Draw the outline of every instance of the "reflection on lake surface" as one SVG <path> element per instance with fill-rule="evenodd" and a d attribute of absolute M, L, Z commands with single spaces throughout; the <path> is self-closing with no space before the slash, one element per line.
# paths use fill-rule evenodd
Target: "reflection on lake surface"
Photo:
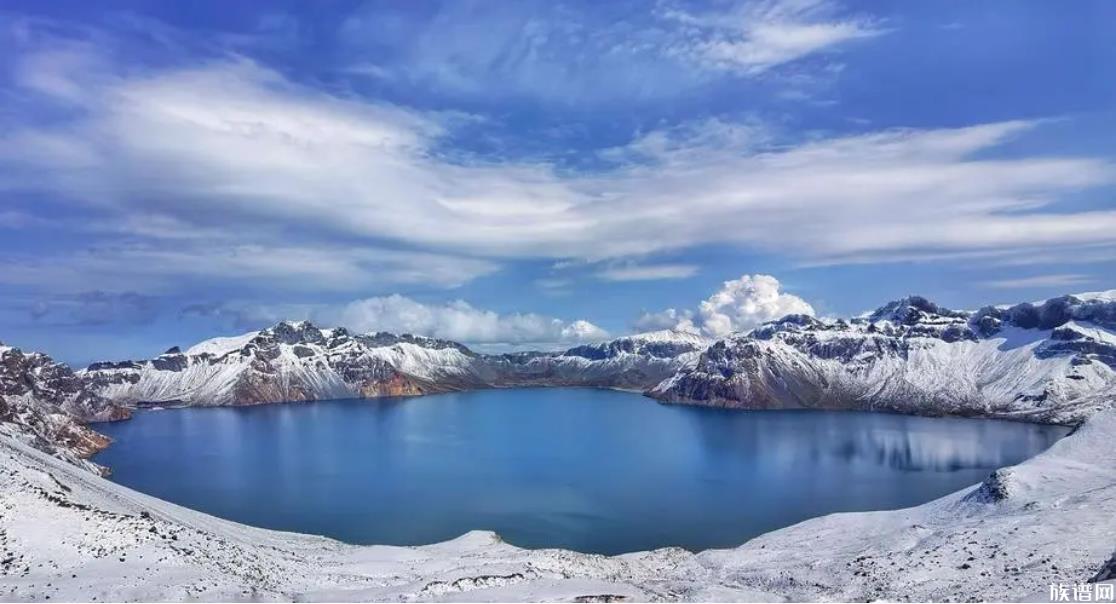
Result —
<path fill-rule="evenodd" d="M 516 545 L 614 553 L 674 545 L 695 549 L 732 546 L 765 532 L 830 512 L 897 508 L 921 503 L 981 481 L 991 470 L 1027 459 L 1066 433 L 1064 428 L 997 421 L 846 412 L 749 412 L 662 405 L 636 394 L 592 389 L 515 389 L 393 399 L 145 412 L 128 422 L 98 426 L 118 440 L 96 460 L 113 468 L 115 481 L 174 502 L 247 524 L 330 536 L 354 543 L 422 544 L 448 539 L 472 529 L 492 529 Z"/>

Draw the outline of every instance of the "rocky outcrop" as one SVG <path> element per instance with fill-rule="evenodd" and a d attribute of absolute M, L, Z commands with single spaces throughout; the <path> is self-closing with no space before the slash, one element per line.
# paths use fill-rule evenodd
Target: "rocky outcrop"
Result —
<path fill-rule="evenodd" d="M 89 422 L 121 420 L 130 417 L 129 410 L 106 400 L 89 389 L 84 381 L 67 367 L 40 353 L 25 353 L 19 349 L 0 345 L 0 430 L 20 438 L 35 447 L 56 456 L 97 471 L 102 469 L 85 459 L 107 446 L 111 440 L 86 426 Z"/>
<path fill-rule="evenodd" d="M 1015 479 L 1013 470 L 1009 468 L 1000 468 L 993 472 L 982 482 L 980 486 L 965 497 L 963 501 L 983 503 L 996 503 L 1006 500 L 1011 496 Z"/>
<path fill-rule="evenodd" d="M 735 334 L 712 344 L 695 363 L 652 389 L 649 394 L 664 401 L 757 409 L 808 408 L 881 410 L 930 415 L 945 414 L 1011 418 L 1058 423 L 1076 423 L 1113 403 L 1105 394 L 1116 390 L 1116 301 L 1065 296 L 1037 304 L 985 308 L 975 312 L 953 311 L 916 296 L 891 302 L 867 316 L 850 320 L 823 320 L 801 315 L 789 316 L 744 334 Z"/>
<path fill-rule="evenodd" d="M 1091 580 L 1091 582 L 1107 582 L 1116 581 L 1116 553 L 1114 553 L 1112 557 Z"/>

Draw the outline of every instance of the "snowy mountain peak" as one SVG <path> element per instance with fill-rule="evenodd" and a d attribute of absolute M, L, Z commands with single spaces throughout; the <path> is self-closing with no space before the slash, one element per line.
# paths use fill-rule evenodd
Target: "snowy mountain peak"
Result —
<path fill-rule="evenodd" d="M 241 349 L 260 333 L 255 331 L 236 336 L 218 337 L 202 341 L 187 349 L 184 354 L 188 356 L 194 356 L 206 354 L 217 357 L 222 356 L 228 353 Z"/>
<path fill-rule="evenodd" d="M 876 310 L 867 317 L 870 322 L 888 321 L 899 324 L 913 325 L 928 319 L 939 319 L 944 318 L 955 319 L 968 317 L 967 313 L 951 310 L 936 304 L 924 297 L 915 295 L 911 295 L 888 303 Z"/>
<path fill-rule="evenodd" d="M 1038 304 L 1026 302 L 1007 307 L 985 307 L 974 313 L 970 321 L 986 337 L 995 333 L 1003 326 L 1009 325 L 1025 329 L 1036 329 L 1045 330 L 1054 329 L 1074 320 L 1089 322 L 1110 329 L 1116 328 L 1116 300 L 1110 300 L 1103 297 L 1095 297 L 1083 299 L 1073 295 L 1067 295 L 1050 299 Z"/>
<path fill-rule="evenodd" d="M 667 329 L 622 337 L 598 343 L 581 345 L 568 349 L 564 354 L 568 356 L 580 357 L 592 360 L 602 360 L 627 355 L 644 355 L 657 358 L 674 358 L 687 353 L 703 350 L 711 342 L 707 338 L 689 331 Z"/>
<path fill-rule="evenodd" d="M 831 327 L 830 323 L 810 315 L 800 314 L 792 314 L 763 324 L 749 332 L 737 334 L 741 337 L 751 337 L 763 339 L 770 338 L 774 333 L 785 331 L 804 331 L 808 330 L 819 331 L 827 329 Z M 832 326 L 847 326 L 844 321 L 832 322 Z"/>
<path fill-rule="evenodd" d="M 639 333 L 620 337 L 615 339 L 629 339 L 634 341 L 649 342 L 671 342 L 701 344 L 708 344 L 712 340 L 696 332 L 692 331 L 668 328 L 668 329 Z"/>
<path fill-rule="evenodd" d="M 282 321 L 259 332 L 258 339 L 266 343 L 269 339 L 280 343 L 289 344 L 305 344 L 309 343 L 320 344 L 325 340 L 325 335 L 311 321 Z"/>
<path fill-rule="evenodd" d="M 474 352 L 464 345 L 454 341 L 411 334 L 396 334 L 389 332 L 374 332 L 355 336 L 357 339 L 366 345 L 374 347 L 386 347 L 401 344 L 408 344 L 431 349 L 446 349 L 453 348 L 466 355 L 475 356 Z"/>
<path fill-rule="evenodd" d="M 1085 292 L 1072 294 L 1072 297 L 1085 301 L 1116 302 L 1116 289 L 1111 290 L 1091 292 Z"/>

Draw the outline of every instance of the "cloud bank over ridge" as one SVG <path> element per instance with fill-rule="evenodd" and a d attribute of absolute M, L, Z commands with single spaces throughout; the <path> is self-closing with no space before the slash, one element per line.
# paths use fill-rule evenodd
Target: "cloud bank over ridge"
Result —
<path fill-rule="evenodd" d="M 780 291 L 781 284 L 774 276 L 758 274 L 754 275 L 744 275 L 737 279 L 724 282 L 721 288 L 699 304 L 696 311 L 671 308 L 656 313 L 645 313 L 636 320 L 635 327 L 642 330 L 666 328 L 698 332 L 710 337 L 719 338 L 734 332 L 747 331 L 765 322 L 775 320 L 790 314 L 815 315 L 815 309 L 800 297 Z"/>

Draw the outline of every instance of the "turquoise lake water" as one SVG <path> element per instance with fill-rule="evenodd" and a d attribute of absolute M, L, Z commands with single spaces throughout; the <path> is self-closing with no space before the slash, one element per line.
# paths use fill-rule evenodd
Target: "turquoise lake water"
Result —
<path fill-rule="evenodd" d="M 556 547 L 608 554 L 673 545 L 695 550 L 738 545 L 751 537 L 812 517 L 840 511 L 891 509 L 922 503 L 983 480 L 990 471 L 1034 456 L 1067 432 L 1064 428 L 988 420 L 914 417 L 856 412 L 784 411 L 755 412 L 663 405 L 637 394 L 604 390 L 555 388 L 480 391 L 419 397 L 140 412 L 130 421 L 97 426 L 117 441 L 95 460 L 112 468 L 114 481 L 182 505 L 254 526 L 326 535 L 351 543 L 424 544 L 453 538 L 471 529 L 491 529 L 513 544 L 531 548 Z"/>

